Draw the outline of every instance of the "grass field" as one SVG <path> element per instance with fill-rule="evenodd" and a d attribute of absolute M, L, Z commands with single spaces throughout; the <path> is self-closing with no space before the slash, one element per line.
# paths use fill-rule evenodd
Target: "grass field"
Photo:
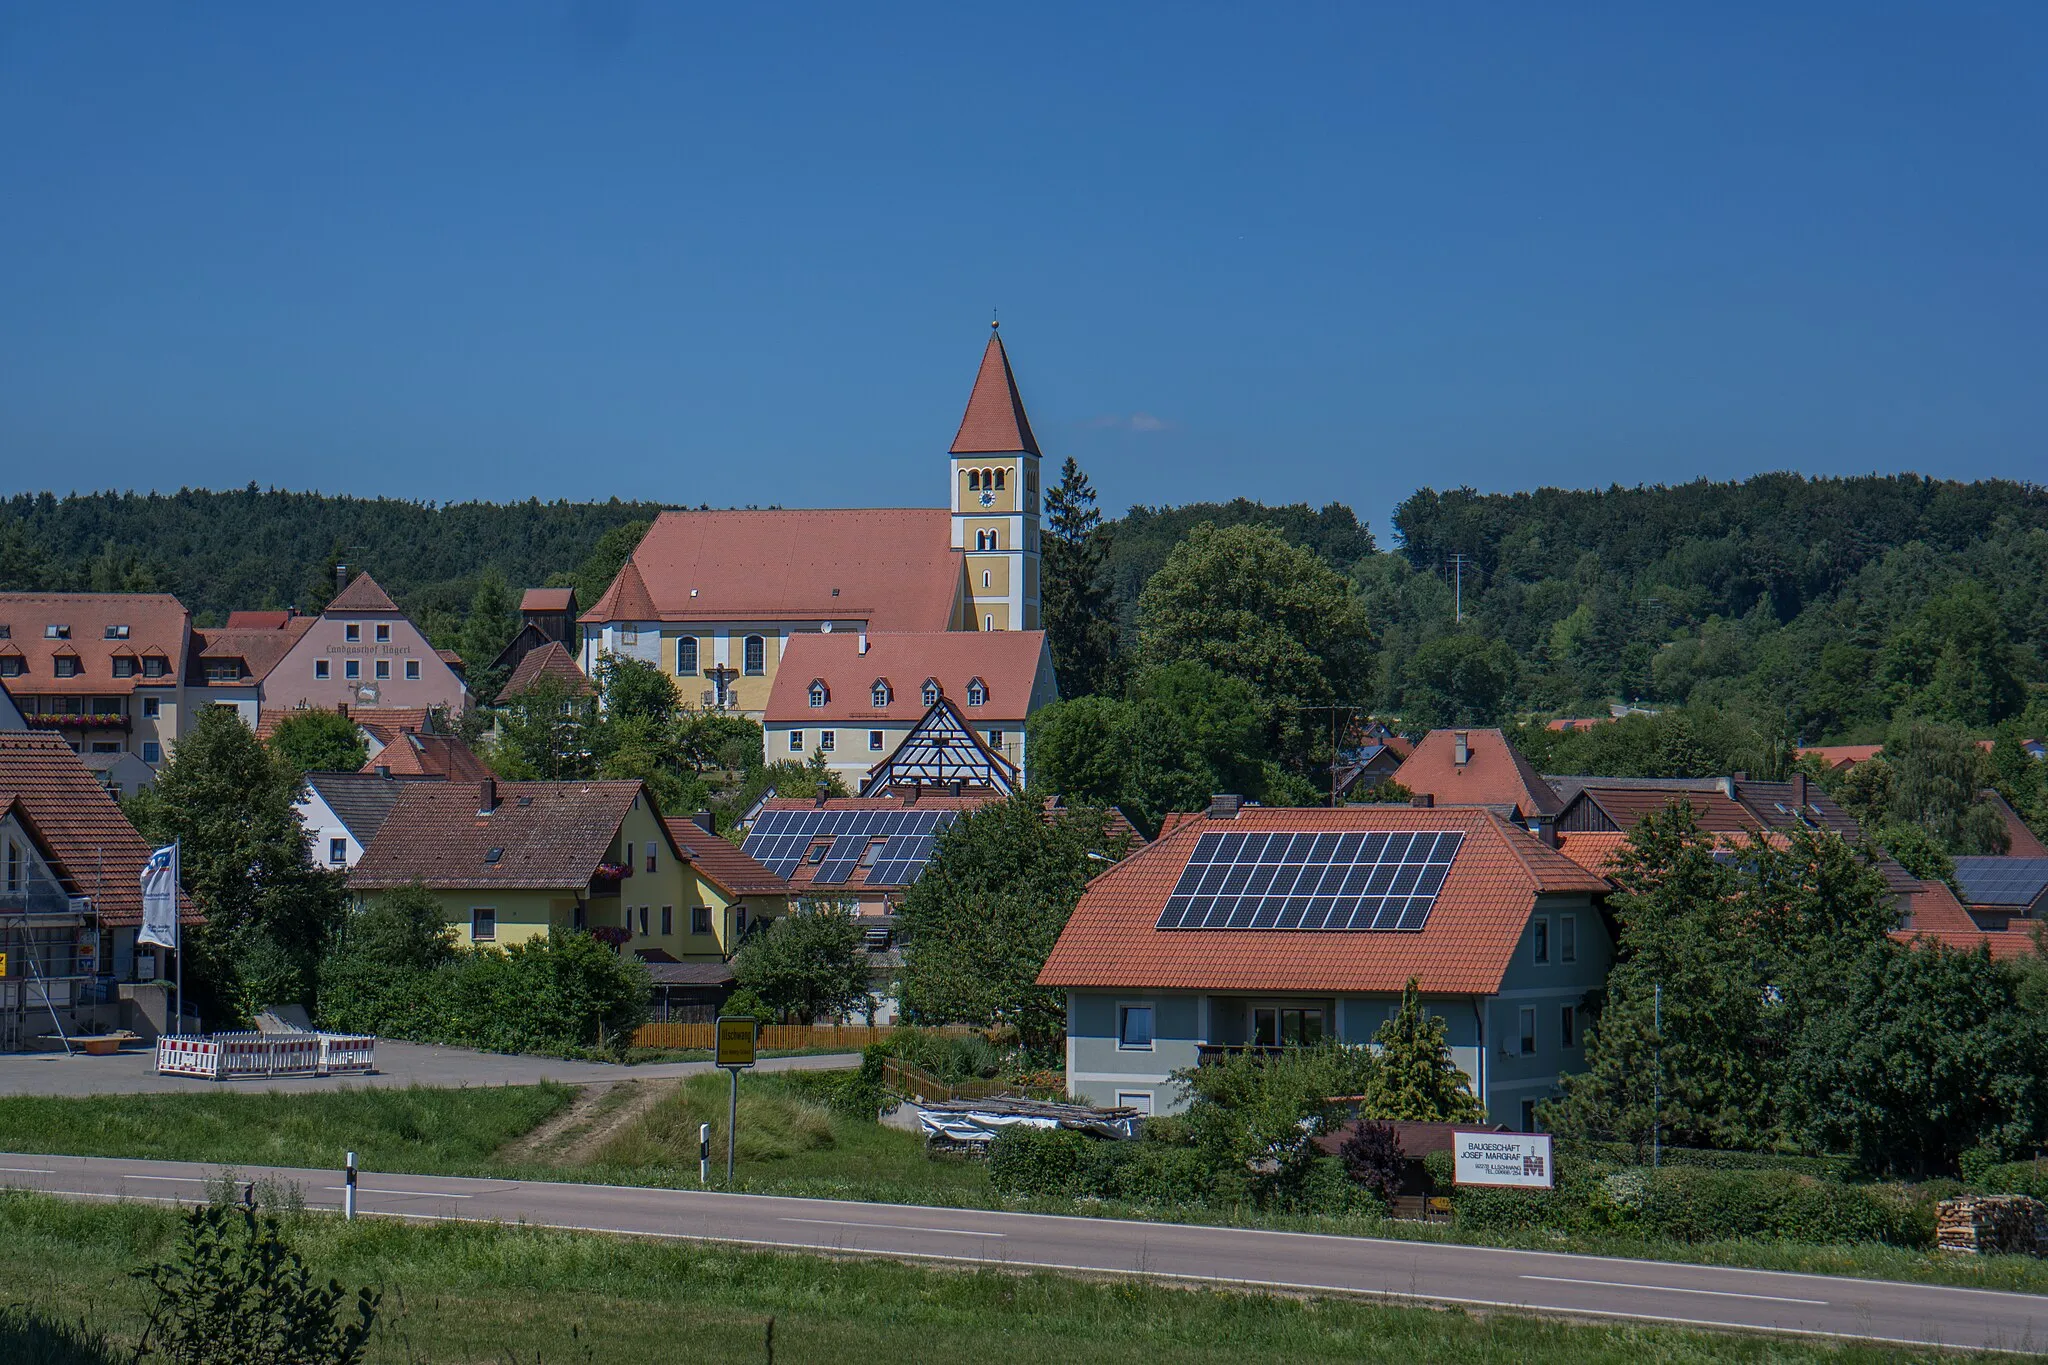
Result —
<path fill-rule="evenodd" d="M 1008 1273 L 939 1270 L 878 1261 L 840 1261 L 478 1225 L 419 1225 L 303 1216 L 288 1222 L 317 1276 L 382 1287 L 385 1307 L 371 1359 L 417 1365 L 457 1362 L 760 1362 L 771 1318 L 778 1361 L 885 1360 L 927 1362 L 1051 1359 L 1078 1365 L 1139 1359 L 1149 1362 L 1526 1362 L 1530 1365 L 1683 1365 L 1706 1361 L 1786 1365 L 1935 1361 L 1958 1356 L 1628 1325 L 1579 1326 L 1498 1314 L 1485 1317 L 1337 1300 L 1292 1299 Z M 176 1214 L 158 1207 L 83 1205 L 20 1194 L 0 1196 L 0 1277 L 6 1300 L 105 1332 L 119 1344 L 132 1345 L 143 1305 L 142 1288 L 127 1272 L 162 1256 L 175 1238 Z M 23 1360 L 28 1352 L 0 1318 L 0 1359 Z"/>
<path fill-rule="evenodd" d="M 696 1077 L 606 1138 L 590 1161 L 572 1165 L 548 1164 L 505 1145 L 570 1104 L 575 1091 L 561 1086 L 446 1091 L 342 1089 L 318 1095 L 207 1094 L 80 1099 L 0 1098 L 0 1151 L 151 1157 L 222 1164 L 339 1167 L 344 1150 L 357 1150 L 366 1170 L 696 1187 L 698 1123 L 709 1121 L 720 1135 L 715 1168 L 722 1179 L 726 1078 Z M 736 1184 L 741 1190 L 808 1197 L 1089 1214 L 1565 1251 L 2048 1293 L 2048 1263 L 2025 1256 L 1954 1257 L 1876 1245 L 1814 1246 L 1761 1240 L 1692 1244 L 1545 1233 L 1469 1233 L 1457 1228 L 1359 1217 L 1313 1218 L 1234 1209 L 1148 1210 L 1101 1203 L 1007 1201 L 992 1191 L 979 1161 L 927 1158 L 916 1135 L 827 1113 L 819 1097 L 834 1073 L 791 1073 L 744 1078 Z"/>

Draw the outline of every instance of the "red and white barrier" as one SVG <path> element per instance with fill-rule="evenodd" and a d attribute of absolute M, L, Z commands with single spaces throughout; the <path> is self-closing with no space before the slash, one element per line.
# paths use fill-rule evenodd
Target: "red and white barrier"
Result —
<path fill-rule="evenodd" d="M 320 1047 L 319 1068 L 320 1074 L 365 1074 L 374 1070 L 375 1037 L 368 1035 L 343 1035 L 323 1033 L 318 1035 Z"/>
<path fill-rule="evenodd" d="M 156 1069 L 159 1074 L 196 1076 L 215 1080 L 247 1077 L 346 1074 L 365 1074 L 374 1071 L 375 1037 L 363 1035 L 238 1033 L 205 1037 L 159 1037 Z"/>
<path fill-rule="evenodd" d="M 156 1071 L 160 1074 L 197 1076 L 213 1079 L 220 1077 L 221 1046 L 210 1039 L 189 1037 L 163 1036 L 158 1039 Z"/>

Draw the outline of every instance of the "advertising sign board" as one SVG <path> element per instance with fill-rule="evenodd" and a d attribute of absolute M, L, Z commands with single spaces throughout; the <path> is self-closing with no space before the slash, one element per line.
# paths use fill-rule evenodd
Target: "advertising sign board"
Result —
<path fill-rule="evenodd" d="M 1452 1135 L 1456 1185 L 1552 1189 L 1554 1174 L 1550 1136 L 1541 1134 L 1459 1130 Z"/>

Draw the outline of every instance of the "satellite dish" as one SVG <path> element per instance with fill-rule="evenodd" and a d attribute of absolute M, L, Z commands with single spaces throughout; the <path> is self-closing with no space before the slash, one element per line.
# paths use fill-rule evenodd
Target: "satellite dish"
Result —
<path fill-rule="evenodd" d="M 832 633 L 833 629 L 833 624 L 830 620 L 823 622 L 821 629 L 823 633 Z"/>

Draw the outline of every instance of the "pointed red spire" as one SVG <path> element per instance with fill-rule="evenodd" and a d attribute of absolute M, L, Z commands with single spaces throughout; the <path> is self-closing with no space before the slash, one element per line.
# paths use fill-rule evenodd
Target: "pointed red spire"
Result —
<path fill-rule="evenodd" d="M 970 398 L 950 453 L 965 454 L 1026 452 L 1035 456 L 1040 454 L 998 332 L 992 330 Z"/>

